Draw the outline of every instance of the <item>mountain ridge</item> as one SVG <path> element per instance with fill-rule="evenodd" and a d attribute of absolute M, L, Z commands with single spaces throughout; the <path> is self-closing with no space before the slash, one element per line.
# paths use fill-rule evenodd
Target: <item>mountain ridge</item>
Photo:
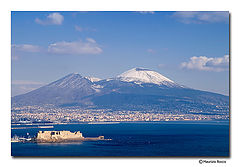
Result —
<path fill-rule="evenodd" d="M 114 78 L 107 79 L 91 80 L 92 78 L 81 76 L 80 74 L 72 73 L 65 76 L 38 89 L 32 91 L 25 94 L 16 96 L 12 98 L 12 105 L 39 105 L 52 104 L 58 106 L 63 106 L 66 104 L 74 104 L 83 107 L 108 108 L 123 110 L 129 109 L 130 110 L 134 109 L 141 110 L 148 110 L 153 109 L 160 110 L 185 112 L 193 110 L 204 111 L 219 110 L 219 106 L 224 110 L 229 110 L 229 97 L 223 95 L 210 92 L 192 89 L 178 84 L 164 76 L 152 70 L 141 68 L 134 68 L 123 73 Z"/>

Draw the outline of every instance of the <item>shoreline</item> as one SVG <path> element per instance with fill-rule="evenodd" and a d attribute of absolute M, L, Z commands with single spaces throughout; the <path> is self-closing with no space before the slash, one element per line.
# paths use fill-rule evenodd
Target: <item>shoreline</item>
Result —
<path fill-rule="evenodd" d="M 226 125 L 230 125 L 230 120 L 193 120 L 189 120 L 185 121 L 131 121 L 113 122 L 78 122 L 60 123 L 32 123 L 24 124 L 16 123 L 18 124 L 12 123 L 11 122 L 11 126 L 29 126 L 29 128 L 53 128 L 53 125 L 72 125 L 76 124 L 93 125 L 101 125 L 101 124 L 105 125 L 110 124 L 108 125 L 115 124 L 123 124 L 127 123 L 132 124 L 139 124 L 144 123 L 149 124 L 147 123 L 153 124 L 151 123 L 166 124 L 217 124 Z M 10 129 L 19 129 L 13 127 Z M 36 125 L 34 126 L 36 127 L 30 127 L 32 126 Z M 39 127 L 36 126 L 37 125 L 39 125 Z M 48 124 L 49 126 L 49 127 L 47 126 Z"/>

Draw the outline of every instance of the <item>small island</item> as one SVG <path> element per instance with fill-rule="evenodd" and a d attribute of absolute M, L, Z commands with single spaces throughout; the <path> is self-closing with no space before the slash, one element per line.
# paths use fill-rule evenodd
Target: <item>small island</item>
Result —
<path fill-rule="evenodd" d="M 41 143 L 48 143 L 61 142 L 78 141 L 95 140 L 105 140 L 104 137 L 105 136 L 93 137 L 89 137 L 85 138 L 80 131 L 75 132 L 65 131 L 39 131 L 36 138 L 36 142 Z"/>
<path fill-rule="evenodd" d="M 107 140 L 112 140 L 110 139 L 105 139 L 104 136 L 92 137 L 83 137 L 82 133 L 80 131 L 74 132 L 68 131 L 62 130 L 64 131 L 40 131 L 38 132 L 36 137 L 30 138 L 20 138 L 16 136 L 13 139 L 12 137 L 12 142 L 29 142 L 46 143 L 57 143 L 70 142 L 87 141 Z"/>

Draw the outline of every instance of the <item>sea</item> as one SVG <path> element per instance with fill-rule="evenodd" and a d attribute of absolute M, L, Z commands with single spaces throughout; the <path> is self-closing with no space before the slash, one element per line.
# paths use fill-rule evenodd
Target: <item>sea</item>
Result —
<path fill-rule="evenodd" d="M 86 123 L 80 124 L 53 124 L 51 128 L 39 128 L 35 125 L 12 125 L 11 133 L 12 137 L 15 135 L 22 137 L 27 135 L 36 136 L 37 132 L 41 130 L 68 130 L 73 132 L 77 131 L 81 131 L 84 137 L 94 137 L 103 136 L 107 139 L 111 139 L 112 140 L 96 141 L 87 141 L 68 143 L 11 143 L 11 156 L 25 156 L 29 157 L 42 156 L 46 157 L 47 156 L 56 157 L 60 156 L 95 157 L 144 157 L 202 157 L 208 156 L 219 157 L 229 157 L 230 153 L 229 146 L 229 121 L 170 121 L 168 122 L 135 122 L 90 124 Z M 23 129 L 19 127 L 28 127 Z"/>

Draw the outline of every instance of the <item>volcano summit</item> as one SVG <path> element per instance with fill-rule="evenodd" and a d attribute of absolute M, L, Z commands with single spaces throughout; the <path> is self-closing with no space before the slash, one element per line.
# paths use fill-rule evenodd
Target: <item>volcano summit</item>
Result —
<path fill-rule="evenodd" d="M 25 94 L 16 96 L 12 98 L 12 105 L 15 106 L 44 105 L 49 104 L 60 107 L 69 106 L 77 106 L 80 108 L 108 109 L 113 110 L 128 110 L 149 111 L 153 112 L 157 111 L 170 112 L 187 113 L 192 112 L 212 114 L 214 112 L 219 114 L 228 113 L 229 109 L 229 97 L 220 94 L 204 91 L 192 89 L 179 84 L 156 72 L 155 71 L 143 68 L 134 68 L 123 73 L 115 77 L 107 79 L 100 79 L 93 77 L 84 77 L 79 74 L 73 73 L 40 88 L 32 91 Z"/>
<path fill-rule="evenodd" d="M 129 70 L 125 72 L 120 75 L 119 75 L 116 77 L 122 81 L 128 82 L 143 83 L 150 83 L 160 85 L 170 85 L 168 86 L 175 84 L 173 81 L 158 73 L 154 71 L 148 69 L 140 68 L 136 68 Z"/>

